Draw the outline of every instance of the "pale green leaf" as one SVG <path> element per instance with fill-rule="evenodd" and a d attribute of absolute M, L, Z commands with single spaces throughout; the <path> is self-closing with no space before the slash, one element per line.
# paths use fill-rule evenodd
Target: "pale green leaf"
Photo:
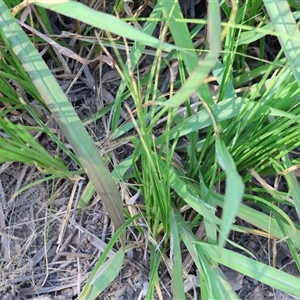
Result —
<path fill-rule="evenodd" d="M 222 216 L 222 220 L 220 232 L 219 245 L 224 246 L 231 227 L 236 214 L 243 195 L 244 189 L 244 185 L 242 180 L 236 169 L 235 164 L 225 145 L 224 141 L 219 137 L 217 137 L 216 144 L 216 152 L 219 164 L 226 173 L 226 187 L 224 205 Z"/>

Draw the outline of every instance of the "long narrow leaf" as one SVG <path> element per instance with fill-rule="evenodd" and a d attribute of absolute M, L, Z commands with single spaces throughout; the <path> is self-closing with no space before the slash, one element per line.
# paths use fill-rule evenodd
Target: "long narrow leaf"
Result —
<path fill-rule="evenodd" d="M 132 39 L 139 42 L 143 44 L 150 45 L 155 48 L 162 47 L 162 49 L 168 52 L 174 49 L 179 49 L 173 45 L 166 43 L 162 44 L 160 40 L 146 34 L 114 16 L 101 12 L 94 10 L 87 6 L 79 2 L 70 0 L 65 0 L 61 2 L 57 1 L 50 1 L 38 0 L 33 2 L 34 3 L 45 8 L 67 16 L 76 20 L 81 21 L 87 24 L 132 40 Z"/>
<path fill-rule="evenodd" d="M 121 248 L 116 254 L 105 262 L 99 269 L 96 275 L 93 280 L 92 285 L 85 299 L 94 299 L 100 295 L 111 283 L 116 277 L 120 271 L 123 263 L 124 257 L 124 252 Z"/>
<path fill-rule="evenodd" d="M 183 282 L 182 277 L 183 279 L 182 259 L 181 252 L 179 235 L 175 216 L 174 211 L 171 211 L 170 214 L 171 237 L 171 248 L 174 256 L 173 259 L 173 265 L 172 269 L 173 279 L 174 299 L 185 299 Z"/>
<path fill-rule="evenodd" d="M 300 249 L 300 232 L 298 229 L 295 233 L 292 227 L 287 224 L 281 224 L 284 228 L 284 233 L 281 229 L 275 218 L 269 216 L 262 212 L 260 212 L 250 207 L 243 204 L 240 204 L 239 208 L 237 212 L 237 216 L 252 225 L 266 232 L 270 233 L 270 235 L 276 237 L 277 239 L 281 239 L 286 238 L 285 232 L 292 234 L 290 237 L 294 242 L 296 247 Z M 222 195 L 212 192 L 210 197 L 212 202 L 216 205 L 223 207 L 224 205 L 224 200 Z"/>
<path fill-rule="evenodd" d="M 218 1 L 208 1 L 208 39 L 210 44 L 210 48 L 209 52 L 203 61 L 195 61 L 195 56 L 184 54 L 183 58 L 188 71 L 190 75 L 183 87 L 169 100 L 164 105 L 168 107 L 176 107 L 186 101 L 196 89 L 204 99 L 212 99 L 207 85 L 203 83 L 203 86 L 199 87 L 206 77 L 207 77 L 217 60 L 221 46 L 220 13 L 219 5 Z M 174 7 L 172 1 L 160 1 L 167 18 L 172 18 L 169 22 L 171 32 L 175 39 L 176 44 L 180 46 L 190 47 L 190 49 L 193 49 L 193 45 L 191 40 L 187 38 L 189 34 L 186 27 L 182 26 L 172 20 L 175 17 L 180 18 L 179 8 L 178 5 Z M 175 15 L 170 16 L 171 10 Z M 187 41 L 187 44 L 183 43 Z M 195 68 L 195 63 L 197 64 Z"/>
<path fill-rule="evenodd" d="M 282 33 L 278 37 L 280 43 L 288 60 L 290 69 L 291 69 L 298 84 L 300 87 L 300 54 L 299 50 L 300 44 L 300 38 L 299 27 L 296 23 L 293 15 L 290 9 L 290 4 L 285 0 L 279 1 L 275 1 L 263 0 L 269 15 L 272 21 L 275 31 Z"/>
<path fill-rule="evenodd" d="M 205 254 L 206 257 L 218 263 L 222 264 L 257 280 L 280 290 L 296 297 L 300 297 L 300 279 L 296 277 L 286 273 L 278 270 L 272 267 L 249 258 L 245 256 L 240 254 L 223 248 L 218 246 L 206 244 L 207 243 L 198 242 L 199 251 Z"/>
<path fill-rule="evenodd" d="M 56 119 L 63 133 L 73 148 L 82 166 L 93 183 L 107 210 L 113 222 L 118 229 L 124 222 L 124 217 L 120 195 L 108 170 L 92 140 L 70 103 L 38 52 L 22 29 L 12 16 L 3 0 L 0 4 L 0 33 L 7 43 L 7 47 L 11 47 L 23 65 L 24 68 L 29 75 L 42 97 L 48 107 Z"/>
<path fill-rule="evenodd" d="M 234 219 L 243 195 L 244 189 L 244 185 L 242 180 L 236 169 L 235 163 L 234 162 L 225 145 L 223 140 L 219 136 L 216 141 L 216 152 L 218 159 L 220 165 L 226 174 L 226 187 L 224 208 L 223 210 L 221 228 L 219 242 L 219 246 L 224 246 L 232 224 L 233 219 Z"/>

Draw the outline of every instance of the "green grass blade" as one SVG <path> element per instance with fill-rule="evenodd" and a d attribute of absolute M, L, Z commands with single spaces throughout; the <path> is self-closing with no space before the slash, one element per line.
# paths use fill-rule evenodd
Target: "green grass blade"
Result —
<path fill-rule="evenodd" d="M 10 138 L 2 138 L 0 135 L 0 162 L 13 161 L 23 162 L 28 164 L 37 166 L 48 171 L 50 170 L 55 173 L 66 172 L 67 170 L 63 162 L 60 158 L 55 158 L 48 153 L 34 138 L 27 130 L 25 126 L 13 124 L 9 119 L 0 114 L 0 127 Z"/>
<path fill-rule="evenodd" d="M 298 179 L 296 177 L 295 172 L 290 172 L 285 175 L 285 180 L 286 178 L 289 187 L 289 191 L 294 201 L 296 210 L 298 215 L 298 219 L 300 216 L 300 188 Z M 292 167 L 291 161 L 290 160 L 289 155 L 286 154 L 286 155 L 282 157 L 282 161 L 285 168 L 286 169 Z"/>
<path fill-rule="evenodd" d="M 127 220 L 120 228 L 119 227 L 111 238 L 92 271 L 80 295 L 79 296 L 79 300 L 91 299 L 90 294 L 92 291 L 95 296 L 97 290 L 101 294 L 100 288 L 102 288 L 101 280 L 103 280 L 109 284 L 115 277 L 113 279 L 113 275 L 115 276 L 116 271 L 119 270 L 120 265 L 121 261 L 120 262 L 121 256 L 124 256 L 125 252 L 123 248 L 118 251 L 124 254 L 119 254 L 113 257 L 115 261 L 111 261 L 114 265 L 115 268 L 112 273 L 110 277 L 111 281 L 110 282 L 106 281 L 106 274 L 107 270 L 103 270 L 103 266 L 109 254 L 113 248 L 118 239 L 126 229 L 133 221 L 139 217 L 139 214 Z M 93 287 L 97 282 L 98 287 Z M 101 277 L 100 275 L 101 272 Z M 100 294 L 96 295 L 97 296 Z"/>
<path fill-rule="evenodd" d="M 243 195 L 244 189 L 244 185 L 241 177 L 238 173 L 234 162 L 225 145 L 224 141 L 219 137 L 218 137 L 216 141 L 216 152 L 218 159 L 220 165 L 226 174 L 226 188 L 222 218 L 221 228 L 220 232 L 219 245 L 223 247 L 225 245 L 226 239 L 230 231 L 231 226 L 234 219 Z"/>
<path fill-rule="evenodd" d="M 293 241 L 296 247 L 300 249 L 300 231 L 298 230 L 296 231 L 290 226 L 286 224 L 280 224 L 286 228 L 283 232 L 275 219 L 261 212 L 242 204 L 241 203 L 237 212 L 237 216 L 252 225 L 268 233 L 272 236 L 276 237 L 278 239 L 282 239 L 287 237 L 284 232 L 288 232 L 291 236 L 290 237 Z M 212 192 L 211 197 L 211 202 L 223 208 L 224 204 L 224 198 L 222 195 Z"/>
<path fill-rule="evenodd" d="M 24 68 L 29 75 L 42 97 L 50 111 L 52 112 L 62 131 L 73 148 L 83 168 L 93 183 L 111 218 L 117 229 L 124 223 L 122 202 L 120 195 L 108 170 L 98 151 L 79 118 L 45 63 L 23 30 L 11 15 L 4 2 L 0 2 L 0 10 L 2 13 L 0 16 L 0 33 L 8 42 L 6 47 L 11 47 L 23 65 Z"/>
<path fill-rule="evenodd" d="M 255 118 L 259 118 L 265 114 L 269 114 L 275 116 L 280 116 L 284 115 L 287 117 L 292 117 L 294 120 L 299 122 L 299 117 L 291 115 L 285 112 L 272 107 L 266 105 L 262 106 L 257 102 L 249 100 L 251 99 L 237 97 L 233 97 L 222 101 L 210 107 L 212 113 L 217 123 L 225 120 L 229 120 L 238 116 L 244 112 L 245 110 L 250 111 L 256 109 L 256 114 Z M 194 131 L 197 131 L 212 125 L 212 120 L 210 114 L 205 110 L 200 110 L 199 112 L 184 120 L 183 124 L 175 125 L 170 131 L 170 139 L 174 139 L 178 134 L 179 129 L 180 131 L 180 136 L 185 136 Z M 286 99 L 286 102 L 284 103 L 285 107 L 290 107 L 290 105 L 293 105 L 293 99 Z M 156 139 L 157 143 L 161 143 L 164 137 L 162 135 Z"/>
<path fill-rule="evenodd" d="M 280 43 L 288 60 L 290 68 L 299 86 L 300 86 L 300 55 L 299 57 L 300 39 L 299 27 L 296 23 L 293 15 L 290 9 L 289 1 L 273 1 L 263 0 L 264 3 L 273 24 L 275 31 L 281 33 L 278 37 Z"/>
<path fill-rule="evenodd" d="M 210 103 L 211 94 L 206 83 L 199 87 L 214 66 L 217 60 L 221 46 L 220 14 L 219 3 L 218 1 L 208 1 L 208 40 L 210 44 L 210 50 L 204 60 L 199 62 L 195 52 L 185 54 L 183 52 L 183 57 L 184 63 L 190 75 L 186 82 L 174 96 L 164 104 L 167 107 L 176 107 L 185 102 L 196 89 L 202 97 Z M 171 1 L 161 1 L 161 4 L 164 10 L 165 15 L 168 19 L 171 32 L 177 45 L 183 47 L 188 47 L 188 49 L 194 49 L 189 33 L 185 24 L 184 23 L 174 22 L 173 18 L 177 18 L 180 19 L 181 13 L 178 4 L 176 5 Z M 169 15 L 172 10 L 172 16 Z"/>
<path fill-rule="evenodd" d="M 217 123 L 221 121 L 230 119 L 237 116 L 244 110 L 246 106 L 250 109 L 253 109 L 257 104 L 254 102 L 250 102 L 249 99 L 234 97 L 235 98 L 230 98 L 223 101 L 214 105 L 210 108 L 215 119 Z M 212 121 L 211 117 L 207 111 L 208 110 L 200 110 L 199 112 L 184 120 L 185 123 L 174 126 L 170 131 L 170 139 L 175 138 L 180 130 L 180 136 L 185 136 L 191 132 L 200 130 L 211 125 Z M 162 137 L 158 137 L 157 140 L 158 144 L 162 142 Z"/>
<path fill-rule="evenodd" d="M 107 260 L 99 269 L 92 282 L 92 285 L 90 290 L 85 299 L 90 299 L 92 300 L 99 296 L 112 282 L 116 277 L 120 271 L 122 267 L 124 258 L 124 252 L 121 248 L 115 255 Z"/>
<path fill-rule="evenodd" d="M 137 41 L 143 44 L 149 45 L 156 48 L 162 47 L 163 50 L 168 52 L 174 49 L 179 49 L 172 45 L 167 43 L 163 43 L 158 39 L 146 34 L 123 21 L 118 18 L 108 14 L 94 10 L 87 6 L 79 2 L 70 0 L 70 1 L 57 2 L 57 4 L 53 4 L 53 2 L 49 1 L 40 0 L 38 1 L 34 1 L 36 5 L 38 5 L 61 14 L 90 25 L 132 40 Z"/>
<path fill-rule="evenodd" d="M 201 295 L 202 299 L 238 299 L 235 293 L 230 286 L 224 286 L 226 285 L 221 277 L 218 268 L 214 265 L 212 261 L 207 258 L 197 247 L 197 239 L 187 224 L 178 211 L 175 211 L 177 225 L 180 236 L 192 257 L 195 264 L 200 272 Z"/>
<path fill-rule="evenodd" d="M 149 279 L 149 283 L 147 293 L 145 298 L 146 300 L 150 300 L 154 299 L 154 294 L 155 288 L 159 283 L 158 271 L 162 256 L 161 257 L 161 252 L 155 248 L 155 246 L 151 244 L 150 247 L 150 266 Z"/>
<path fill-rule="evenodd" d="M 124 99 L 125 89 L 127 85 L 125 78 L 122 78 L 115 100 L 113 117 L 112 120 L 112 131 L 116 130 L 118 127 L 120 112 L 122 101 Z M 125 68 L 131 72 L 133 72 L 137 65 L 145 50 L 145 45 L 137 41 L 135 41 L 130 50 L 129 59 L 126 64 Z M 161 9 L 156 5 L 151 13 L 148 20 L 144 23 L 142 30 L 144 34 L 151 35 L 157 26 L 158 21 L 154 21 L 159 19 L 161 16 Z"/>
<path fill-rule="evenodd" d="M 214 207 L 207 204 L 196 195 L 190 187 L 190 186 L 180 179 L 180 178 L 172 168 L 170 168 L 169 172 L 170 184 L 171 186 L 175 191 L 184 201 L 205 218 L 214 225 L 218 224 L 220 223 L 218 218 L 214 215 L 215 211 Z"/>
<path fill-rule="evenodd" d="M 175 217 L 174 211 L 171 211 L 170 214 L 171 239 L 171 249 L 173 249 L 173 259 L 172 257 L 173 263 L 172 269 L 173 281 L 174 299 L 186 299 L 185 296 L 184 292 L 183 279 L 183 273 L 182 260 L 180 242 L 178 230 Z"/>
<path fill-rule="evenodd" d="M 188 79 L 189 82 L 178 92 L 183 94 L 178 96 L 178 100 L 174 99 L 172 103 L 169 100 L 168 105 L 173 106 L 174 102 L 178 101 L 181 96 L 184 101 L 196 90 L 198 91 L 201 97 L 211 104 L 212 98 L 209 90 L 208 85 L 204 83 L 199 87 L 199 83 L 203 81 L 209 73 L 213 66 L 217 58 L 221 46 L 220 39 L 220 18 L 219 3 L 215 1 L 210 1 L 208 5 L 208 28 L 214 28 L 213 35 L 211 30 L 208 31 L 208 38 L 210 45 L 210 49 L 209 53 L 205 58 L 203 62 L 199 64 L 199 58 L 195 51 L 193 43 L 189 32 L 185 23 L 181 22 L 176 22 L 176 19 L 180 20 L 182 15 L 178 3 L 174 5 L 173 1 L 161 1 L 161 4 L 164 10 L 164 14 L 168 19 L 169 26 L 173 37 L 177 46 L 189 50 L 189 53 L 182 53 L 184 64 L 189 74 L 194 76 Z M 198 76 L 195 78 L 196 73 Z M 197 65 L 197 71 L 195 68 Z"/>
<path fill-rule="evenodd" d="M 240 254 L 223 248 L 218 246 L 206 244 L 207 243 L 198 242 L 198 249 L 208 258 L 216 262 L 226 266 L 237 271 L 257 280 L 296 297 L 300 297 L 300 279 L 296 277 L 286 273 L 278 270 L 272 267 L 249 258 Z"/>

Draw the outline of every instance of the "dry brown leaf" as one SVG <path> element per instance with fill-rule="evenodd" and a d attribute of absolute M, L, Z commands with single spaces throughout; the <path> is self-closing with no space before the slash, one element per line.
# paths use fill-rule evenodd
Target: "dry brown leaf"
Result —
<path fill-rule="evenodd" d="M 108 56 L 102 55 L 97 56 L 95 59 L 89 60 L 83 58 L 77 54 L 73 51 L 67 48 L 62 46 L 49 37 L 42 33 L 34 29 L 23 22 L 17 20 L 19 24 L 27 29 L 47 42 L 61 54 L 63 55 L 71 58 L 78 61 L 83 64 L 86 65 L 92 62 L 99 61 L 106 62 L 109 66 L 113 67 L 113 61 Z"/>

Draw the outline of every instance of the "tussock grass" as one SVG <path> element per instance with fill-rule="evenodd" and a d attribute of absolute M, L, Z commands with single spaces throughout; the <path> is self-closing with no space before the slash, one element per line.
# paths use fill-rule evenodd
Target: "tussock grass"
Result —
<path fill-rule="evenodd" d="M 202 19 L 185 19 L 179 5 L 170 1 L 150 1 L 153 8 L 147 17 L 138 17 L 144 7 L 134 8 L 118 0 L 116 16 L 74 1 L 23 1 L 21 7 L 14 8 L 15 19 L 9 11 L 10 1 L 4 1 L 1 5 L 0 32 L 2 41 L 0 75 L 2 109 L 1 113 L 0 162 L 17 161 L 37 166 L 51 179 L 87 174 L 90 180 L 79 202 L 78 209 L 88 205 L 95 190 L 100 196 L 116 229 L 115 233 L 95 266 L 78 299 L 93 299 L 103 292 L 119 273 L 127 251 L 131 246 L 125 235 L 127 226 L 132 223 L 147 239 L 150 256 L 149 281 L 145 299 L 154 299 L 154 294 L 161 292 L 158 270 L 161 264 L 165 264 L 172 279 L 172 294 L 175 299 L 185 299 L 184 280 L 189 277 L 189 271 L 183 263 L 183 254 L 187 249 L 188 255 L 200 274 L 199 285 L 202 299 L 238 299 L 237 294 L 226 281 L 219 265 L 223 265 L 296 297 L 300 297 L 298 278 L 257 260 L 249 250 L 231 240 L 231 231 L 266 237 L 286 244 L 298 269 L 300 265 L 298 252 L 300 245 L 299 224 L 283 211 L 282 205 L 294 208 L 299 218 L 300 208 L 300 188 L 296 173 L 300 160 L 289 154 L 300 145 L 299 122 L 299 52 L 300 38 L 296 22 L 299 17 L 299 5 L 295 3 L 262 1 L 220 2 L 208 1 L 207 15 Z M 101 50 L 107 62 L 115 60 L 115 68 L 119 72 L 120 82 L 114 101 L 82 122 L 34 46 L 33 42 L 41 42 L 43 37 L 28 36 L 17 21 L 23 9 L 34 2 L 31 13 L 41 17 L 45 27 L 51 35 L 51 28 L 46 9 L 69 17 L 77 21 L 77 30 L 83 23 L 91 26 L 73 36 L 79 44 Z M 84 125 L 110 114 L 108 125 L 109 141 L 118 145 L 130 144 L 134 151 L 118 163 L 112 151 L 102 159 Z M 14 125 L 7 117 L 15 110 L 22 110 L 34 121 L 34 126 Z M 58 145 L 58 151 L 54 157 L 40 146 L 36 136 L 44 132 Z M 72 152 L 49 127 L 43 111 L 54 117 L 71 147 Z M 57 42 L 49 52 L 59 62 L 61 49 L 74 58 L 72 52 L 68 52 L 59 36 Z M 287 189 L 279 190 L 265 182 L 268 177 L 285 179 Z M 78 171 L 69 171 L 64 161 L 58 157 L 62 151 L 78 166 Z M 136 200 L 133 196 L 124 203 L 117 188 L 118 184 L 134 195 L 143 195 Z M 151 65 L 141 69 L 140 61 L 146 57 L 151 58 Z M 37 18 L 27 15 L 27 24 L 38 27 Z M 279 40 L 280 45 L 270 50 L 270 39 Z M 204 228 L 204 238 L 200 239 L 195 233 L 199 227 Z M 125 110 L 128 115 L 126 122 L 120 121 L 120 114 Z M 108 258 L 108 252 L 114 248 L 118 249 L 112 257 Z M 162 91 L 163 73 L 167 79 Z M 110 173 L 107 160 L 112 161 Z M 32 98 L 36 100 L 38 106 L 33 106 Z"/>

